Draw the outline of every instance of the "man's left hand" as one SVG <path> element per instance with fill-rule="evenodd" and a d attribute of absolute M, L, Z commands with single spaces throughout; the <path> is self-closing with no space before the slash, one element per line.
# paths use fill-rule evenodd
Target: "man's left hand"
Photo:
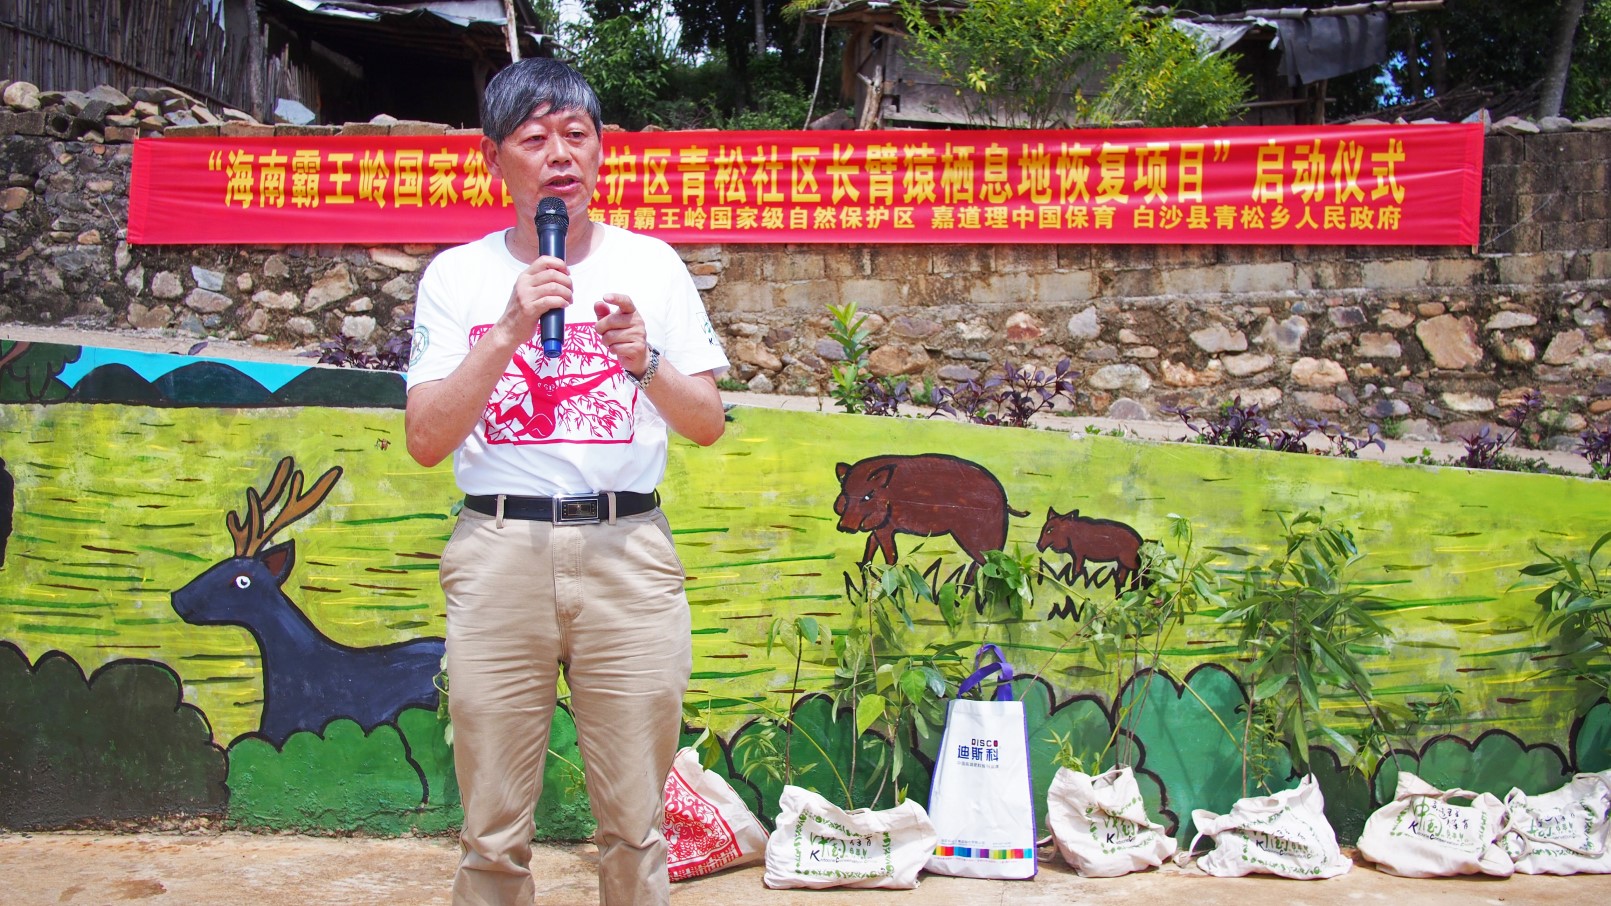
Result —
<path fill-rule="evenodd" d="M 645 324 L 630 297 L 623 294 L 606 294 L 601 302 L 595 302 L 595 329 L 605 344 L 629 373 L 641 377 L 647 368 L 649 355 Z"/>

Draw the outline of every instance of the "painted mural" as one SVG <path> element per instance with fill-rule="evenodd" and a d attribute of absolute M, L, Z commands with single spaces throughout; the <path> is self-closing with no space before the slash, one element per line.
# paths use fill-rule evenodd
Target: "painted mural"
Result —
<path fill-rule="evenodd" d="M 1339 746 L 1321 745 L 1313 764 L 1341 837 L 1350 839 L 1402 770 L 1473 790 L 1552 790 L 1575 771 L 1611 768 L 1611 703 L 1560 670 L 1524 568 L 1544 549 L 1585 552 L 1611 525 L 1611 488 L 1574 478 L 1417 467 L 906 419 L 867 418 L 738 408 L 715 447 L 674 442 L 663 498 L 687 572 L 695 639 L 687 740 L 709 728 L 722 747 L 720 769 L 768 820 L 784 777 L 858 805 L 890 801 L 901 791 L 923 801 L 938 734 L 906 721 L 861 732 L 840 707 L 844 648 L 866 618 L 869 590 L 893 568 L 974 589 L 947 608 L 915 601 L 892 628 L 905 660 L 959 670 L 981 642 L 1000 644 L 1023 672 L 1036 782 L 1043 797 L 1059 758 L 1136 765 L 1151 811 L 1185 838 L 1192 808 L 1222 811 L 1248 787 L 1248 651 L 1219 607 L 1199 607 L 1143 661 L 1108 657 L 1090 634 L 1091 614 L 1154 581 L 1143 561 L 1147 545 L 1175 546 L 1185 525 L 1213 574 L 1233 579 L 1281 550 L 1284 518 L 1310 511 L 1350 526 L 1362 557 L 1349 585 L 1369 592 L 1387 636 L 1352 646 L 1378 697 L 1422 717 L 1386 745 L 1395 755 L 1357 771 Z M 0 824 L 19 829 L 179 814 L 217 814 L 236 827 L 446 832 L 458 822 L 448 726 L 438 712 L 444 614 L 435 571 L 457 507 L 449 469 L 421 470 L 404 452 L 399 375 L 0 341 Z M 573 839 L 591 832 L 573 730 L 559 712 L 538 833 Z M 1000 551 L 1032 567 L 1031 607 L 1014 613 L 980 594 Z M 1367 722 L 1354 696 L 1324 692 L 1328 723 L 1346 732 Z M 1277 789 L 1292 785 L 1292 762 L 1274 750 L 1252 772 Z M 910 755 L 887 777 L 889 739 Z"/>

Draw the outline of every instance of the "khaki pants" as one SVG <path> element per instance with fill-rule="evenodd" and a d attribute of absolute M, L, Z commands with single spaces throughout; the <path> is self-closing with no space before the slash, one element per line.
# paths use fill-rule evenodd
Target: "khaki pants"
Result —
<path fill-rule="evenodd" d="M 531 905 L 535 889 L 529 868 L 534 807 L 539 797 L 559 670 L 564 666 L 597 833 L 601 903 L 605 906 L 651 906 L 670 902 L 665 842 L 662 836 L 663 789 L 681 730 L 681 705 L 691 669 L 690 614 L 683 591 L 684 574 L 663 515 L 658 510 L 599 524 L 568 526 L 512 519 L 503 521 L 465 509 L 442 556 L 440 577 L 447 603 L 447 654 L 455 762 L 465 816 L 461 840 L 463 854 L 453 885 L 454 906 Z"/>

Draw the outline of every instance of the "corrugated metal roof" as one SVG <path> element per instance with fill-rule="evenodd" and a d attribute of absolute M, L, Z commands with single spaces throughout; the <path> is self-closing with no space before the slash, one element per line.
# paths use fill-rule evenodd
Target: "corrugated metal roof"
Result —
<path fill-rule="evenodd" d="M 298 7 L 311 14 L 375 21 L 387 16 L 429 13 L 461 27 L 466 27 L 473 23 L 489 23 L 504 27 L 506 19 L 503 0 L 421 0 L 417 2 L 369 3 L 346 0 L 279 0 Z M 521 3 L 514 6 L 523 28 L 532 29 L 540 26 L 528 5 Z"/>
<path fill-rule="evenodd" d="M 270 17 L 282 20 L 287 28 L 297 33 L 352 47 L 368 47 L 385 51 L 412 50 L 447 59 L 460 59 L 472 56 L 497 55 L 506 45 L 504 10 L 501 0 L 427 0 L 423 2 L 364 3 L 351 0 L 268 0 L 262 6 Z M 527 3 L 516 3 L 518 29 L 524 54 L 532 55 L 551 42 Z"/>

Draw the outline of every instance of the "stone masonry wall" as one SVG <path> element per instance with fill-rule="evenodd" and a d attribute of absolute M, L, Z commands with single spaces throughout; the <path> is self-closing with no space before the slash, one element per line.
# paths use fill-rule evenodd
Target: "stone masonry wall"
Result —
<path fill-rule="evenodd" d="M 820 393 L 839 347 L 828 339 L 828 306 L 854 302 L 871 317 L 874 372 L 942 383 L 987 376 L 1005 362 L 1046 367 L 1071 357 L 1082 374 L 1080 414 L 1160 419 L 1166 406 L 1208 405 L 1237 396 L 1279 416 L 1323 417 L 1352 426 L 1392 420 L 1407 439 L 1450 439 L 1494 418 L 1532 389 L 1545 395 L 1562 444 L 1611 407 L 1611 122 L 1503 122 L 1491 126 L 1486 145 L 1481 243 L 1476 247 L 983 245 L 881 245 L 687 246 L 680 248 L 735 366 L 729 376 L 761 392 Z M 446 126 L 381 119 L 342 126 L 266 125 L 231 110 L 216 113 L 171 88 L 42 93 L 27 83 L 0 83 L 0 320 L 153 330 L 311 348 L 340 335 L 373 346 L 409 330 L 416 282 L 436 246 L 131 246 L 125 241 L 132 140 L 145 135 L 442 134 Z"/>

